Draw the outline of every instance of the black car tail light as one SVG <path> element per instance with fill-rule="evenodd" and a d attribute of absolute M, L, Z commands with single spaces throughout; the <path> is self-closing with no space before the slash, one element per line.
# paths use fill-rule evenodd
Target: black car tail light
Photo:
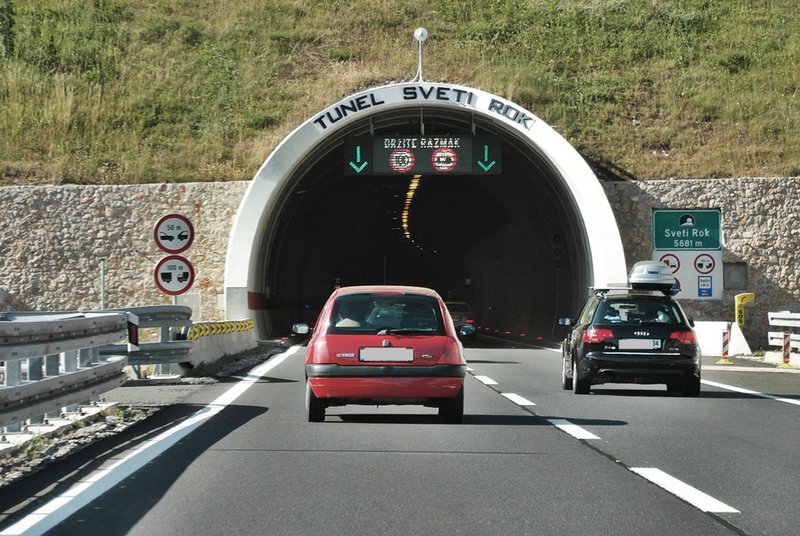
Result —
<path fill-rule="evenodd" d="M 675 331 L 671 333 L 669 338 L 678 342 L 685 345 L 697 345 L 697 340 L 695 335 L 693 331 Z"/>
<path fill-rule="evenodd" d="M 583 333 L 583 337 L 582 339 L 584 343 L 600 343 L 606 340 L 615 338 L 615 335 L 612 330 L 604 328 L 600 328 L 590 327 Z"/>

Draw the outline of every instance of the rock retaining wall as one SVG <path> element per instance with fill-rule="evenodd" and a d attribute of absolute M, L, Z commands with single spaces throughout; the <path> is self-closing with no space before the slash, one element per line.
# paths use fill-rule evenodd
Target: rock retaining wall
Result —
<path fill-rule="evenodd" d="M 158 291 L 151 276 L 155 264 L 163 255 L 153 240 L 153 225 L 162 215 L 179 212 L 191 220 L 195 229 L 195 242 L 182 255 L 193 263 L 197 276 L 191 291 L 176 301 L 194 307 L 196 320 L 223 320 L 224 265 L 232 221 L 249 182 L 236 182 L 94 186 L 41 186 L 0 188 L 0 224 L 3 230 L 0 239 L 0 310 L 39 310 L 44 311 L 107 308 L 171 303 L 173 298 Z M 683 300 L 684 308 L 698 320 L 734 320 L 734 295 L 746 291 L 757 293 L 755 302 L 747 306 L 744 332 L 751 344 L 763 345 L 766 339 L 768 311 L 789 310 L 800 312 L 800 291 L 794 258 L 800 254 L 800 230 L 796 224 L 800 208 L 800 178 L 741 178 L 723 179 L 607 182 L 603 185 L 617 219 L 629 265 L 651 256 L 651 209 L 656 208 L 722 208 L 725 251 L 722 256 L 725 263 L 742 263 L 747 269 L 746 288 L 725 289 L 723 301 Z M 105 263 L 105 304 L 101 304 L 101 263 Z"/>

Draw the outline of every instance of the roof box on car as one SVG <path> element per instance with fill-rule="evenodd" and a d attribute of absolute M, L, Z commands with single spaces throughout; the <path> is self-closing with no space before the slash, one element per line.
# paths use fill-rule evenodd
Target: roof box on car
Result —
<path fill-rule="evenodd" d="M 669 267 L 663 263 L 656 261 L 640 261 L 635 264 L 631 270 L 629 277 L 629 283 L 632 289 L 637 290 L 653 290 L 660 291 L 666 294 L 672 294 L 675 283 L 675 279 L 671 272 Z"/>

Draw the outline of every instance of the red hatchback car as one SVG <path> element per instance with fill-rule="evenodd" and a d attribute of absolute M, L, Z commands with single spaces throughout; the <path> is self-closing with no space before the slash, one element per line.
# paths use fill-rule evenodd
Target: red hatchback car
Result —
<path fill-rule="evenodd" d="M 310 422 L 324 421 L 326 407 L 352 404 L 375 405 L 420 405 L 438 408 L 439 415 L 448 423 L 461 423 L 463 415 L 466 363 L 453 321 L 440 296 L 433 290 L 420 287 L 376 285 L 338 288 L 328 299 L 313 331 L 305 364 L 307 417 Z M 296 330 L 300 333 L 305 326 L 297 325 Z"/>

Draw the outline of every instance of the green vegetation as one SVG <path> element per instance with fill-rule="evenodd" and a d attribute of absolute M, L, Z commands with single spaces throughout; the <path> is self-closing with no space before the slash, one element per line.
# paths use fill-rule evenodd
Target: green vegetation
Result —
<path fill-rule="evenodd" d="M 347 94 L 380 84 L 411 79 L 416 71 L 415 27 L 426 26 L 431 34 L 425 45 L 425 80 L 469 85 L 504 96 L 526 107 L 559 131 L 590 160 L 635 178 L 770 176 L 800 175 L 800 104 L 797 60 L 800 56 L 800 22 L 796 0 L 404 0 L 225 0 L 0 0 L 0 184 L 57 183 L 114 183 L 249 180 L 272 149 L 297 125 Z"/>

